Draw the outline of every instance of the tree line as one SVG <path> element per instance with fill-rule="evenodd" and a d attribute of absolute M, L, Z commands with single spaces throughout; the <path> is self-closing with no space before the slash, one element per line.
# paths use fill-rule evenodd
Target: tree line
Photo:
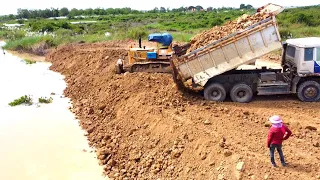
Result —
<path fill-rule="evenodd" d="M 19 19 L 27 19 L 44 18 L 57 17 L 66 16 L 70 18 L 77 16 L 82 16 L 116 15 L 134 14 L 149 13 L 156 13 L 177 12 L 200 11 L 212 11 L 231 10 L 236 8 L 227 7 L 217 8 L 209 7 L 205 9 L 199 5 L 197 6 L 192 6 L 176 8 L 171 9 L 163 7 L 155 7 L 154 9 L 147 11 L 140 11 L 129 8 L 128 7 L 124 8 L 106 8 L 108 9 L 99 8 L 91 9 L 93 8 L 83 9 L 78 9 L 74 8 L 70 9 L 64 7 L 60 9 L 58 8 L 48 8 L 43 10 L 39 9 L 37 10 L 23 9 L 19 8 L 16 15 L 9 14 L 11 15 L 0 16 L 0 21 Z M 248 9 L 253 7 L 251 5 L 247 5 L 241 4 L 239 9 Z"/>

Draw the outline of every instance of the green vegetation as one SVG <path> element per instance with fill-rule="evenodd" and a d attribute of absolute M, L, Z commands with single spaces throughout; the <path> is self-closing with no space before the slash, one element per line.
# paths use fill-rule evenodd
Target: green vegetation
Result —
<path fill-rule="evenodd" d="M 27 59 L 23 60 L 25 61 L 25 63 L 29 65 L 37 63 L 35 62 L 37 61 Z"/>
<path fill-rule="evenodd" d="M 42 97 L 38 99 L 39 103 L 43 103 L 47 104 L 52 103 L 53 99 L 52 97 L 48 98 L 46 97 Z"/>
<path fill-rule="evenodd" d="M 4 28 L 0 30 L 0 39 L 6 39 L 8 42 L 4 48 L 14 50 L 21 50 L 41 55 L 45 54 L 46 49 L 62 44 L 78 42 L 96 42 L 117 39 L 131 39 L 135 40 L 141 37 L 145 40 L 148 34 L 158 32 L 170 32 L 173 36 L 174 40 L 179 41 L 188 42 L 192 36 L 204 30 L 214 26 L 223 24 L 228 21 L 235 19 L 243 14 L 250 14 L 255 12 L 251 5 L 240 4 L 240 9 L 230 8 L 214 8 L 210 7 L 205 10 L 200 6 L 183 7 L 171 10 L 161 7 L 145 12 L 130 9 L 130 8 L 87 9 L 83 10 L 75 9 L 70 10 L 66 8 L 58 9 L 33 10 L 19 9 L 17 16 L 12 15 L 0 17 L 0 22 L 24 24 L 22 28 L 11 30 Z M 280 33 L 283 39 L 292 38 L 314 36 L 320 36 L 320 5 L 316 6 L 293 8 L 287 9 L 277 16 L 280 29 Z M 49 17 L 55 17 L 57 16 L 67 16 L 67 19 L 46 19 Z M 105 36 L 106 31 L 112 34 L 110 36 Z M 28 20 L 22 19 L 27 17 Z M 21 18 L 18 20 L 14 19 Z"/>
<path fill-rule="evenodd" d="M 316 36 L 320 36 L 320 7 L 319 5 L 317 6 L 301 7 L 297 8 L 287 9 L 277 16 L 277 18 L 280 28 L 280 33 L 282 36 L 282 38 L 286 39 L 290 37 L 295 38 L 305 37 Z"/>
<path fill-rule="evenodd" d="M 50 36 L 35 36 L 33 37 L 23 37 L 19 39 L 12 40 L 7 42 L 3 48 L 11 50 L 22 51 L 24 51 L 36 54 L 37 55 L 44 55 L 46 50 L 59 44 L 61 44 L 60 43 L 56 41 L 56 39 Z"/>
<path fill-rule="evenodd" d="M 16 99 L 8 104 L 11 106 L 17 106 L 22 104 L 31 105 L 33 104 L 32 100 L 30 96 L 24 95 L 26 96 L 21 96 L 20 98 Z"/>
<path fill-rule="evenodd" d="M 0 29 L 0 38 L 3 38 L 9 40 L 13 40 L 20 39 L 24 37 L 25 37 L 25 32 L 21 30 L 11 30 L 1 29 L 1 26 Z"/>
<path fill-rule="evenodd" d="M 174 40 L 180 42 L 189 42 L 191 38 L 192 38 L 194 34 L 190 33 L 178 32 L 174 32 L 170 33 L 172 34 Z"/>

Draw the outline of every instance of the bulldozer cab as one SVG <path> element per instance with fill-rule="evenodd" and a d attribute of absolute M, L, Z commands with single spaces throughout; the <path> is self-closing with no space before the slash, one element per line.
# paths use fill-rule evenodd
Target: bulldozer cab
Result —
<path fill-rule="evenodd" d="M 164 34 L 157 33 L 153 33 L 155 34 L 150 34 L 148 37 L 148 41 L 154 42 L 158 42 L 156 43 L 161 44 L 162 47 L 169 47 L 171 45 L 172 41 L 172 35 L 168 33 L 162 33 Z"/>
<path fill-rule="evenodd" d="M 131 47 L 128 53 L 129 59 L 129 64 L 132 64 L 138 62 L 145 62 L 152 61 L 167 60 L 169 63 L 169 58 L 172 56 L 173 52 L 171 45 L 172 41 L 172 36 L 168 33 L 162 33 L 164 34 L 157 33 L 153 33 L 155 34 L 150 34 L 148 37 L 148 41 L 157 43 L 156 47 L 146 47 L 141 45 L 141 41 L 139 38 L 139 46 L 140 47 L 136 48 Z"/>
<path fill-rule="evenodd" d="M 155 34 L 151 34 L 147 37 L 149 42 L 154 42 L 158 43 L 152 47 L 147 47 L 142 45 L 141 37 L 139 40 L 139 47 L 134 47 L 130 46 L 128 53 L 128 61 L 124 60 L 123 70 L 117 72 L 129 71 L 130 72 L 152 72 L 169 73 L 171 72 L 170 63 L 170 59 L 172 56 L 174 51 L 172 49 L 172 36 L 167 33 L 161 34 L 157 33 Z M 122 68 L 117 68 L 120 69 Z"/>
<path fill-rule="evenodd" d="M 159 34 L 161 33 L 153 33 L 155 34 L 150 34 L 148 37 L 148 41 L 155 42 L 157 42 L 157 50 L 156 48 L 157 59 L 162 60 L 169 60 L 173 53 L 172 46 L 172 41 L 173 39 L 171 34 L 167 33 Z"/>
<path fill-rule="evenodd" d="M 147 61 L 148 57 L 147 59 L 148 52 L 154 52 L 155 50 L 155 48 L 130 48 L 129 52 L 128 53 L 129 60 L 129 64 L 132 64 L 136 62 L 142 62 Z"/>

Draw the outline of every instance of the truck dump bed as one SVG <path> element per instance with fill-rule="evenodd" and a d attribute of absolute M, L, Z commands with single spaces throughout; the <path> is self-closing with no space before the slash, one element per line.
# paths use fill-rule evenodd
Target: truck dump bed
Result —
<path fill-rule="evenodd" d="M 173 60 L 174 76 L 178 75 L 178 78 L 183 81 L 193 78 L 194 82 L 199 85 L 204 86 L 210 78 L 236 68 L 241 65 L 252 63 L 258 58 L 270 52 L 278 49 L 282 47 L 281 40 L 275 17 L 274 15 L 249 27 L 242 31 L 234 33 L 226 37 L 220 39 L 214 42 L 187 54 L 179 57 L 178 56 L 174 56 Z M 280 12 L 279 7 L 276 13 Z"/>

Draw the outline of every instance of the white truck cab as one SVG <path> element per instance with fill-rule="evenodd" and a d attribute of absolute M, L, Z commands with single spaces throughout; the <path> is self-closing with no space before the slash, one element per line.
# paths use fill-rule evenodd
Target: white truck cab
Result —
<path fill-rule="evenodd" d="M 293 64 L 296 69 L 298 76 L 302 77 L 309 76 L 320 76 L 320 38 L 318 37 L 310 37 L 306 38 L 290 39 L 286 41 L 286 48 L 284 48 L 285 55 L 282 57 L 285 58 L 285 62 L 291 64 L 292 66 Z"/>

